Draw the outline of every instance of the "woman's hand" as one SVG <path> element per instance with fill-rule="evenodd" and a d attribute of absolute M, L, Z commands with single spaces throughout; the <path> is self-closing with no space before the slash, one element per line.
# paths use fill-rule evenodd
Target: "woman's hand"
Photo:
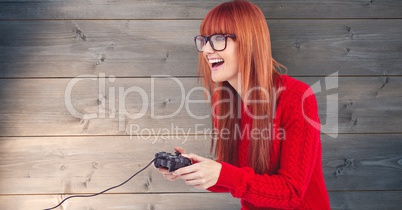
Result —
<path fill-rule="evenodd" d="M 173 173 L 171 172 L 169 172 L 168 169 L 160 167 L 159 169 L 158 167 L 158 172 L 162 174 L 164 178 L 168 180 L 173 181 L 177 180 L 180 177 L 176 175 L 171 174 Z M 184 153 L 186 153 L 184 149 L 180 147 L 175 147 L 174 150 L 183 154 Z"/>
<path fill-rule="evenodd" d="M 221 164 L 213 160 L 209 159 L 193 154 L 182 154 L 182 156 L 186 157 L 192 160 L 194 164 L 178 169 L 174 172 L 170 178 L 176 179 L 179 178 L 183 179 L 187 185 L 189 185 L 199 189 L 206 189 L 216 184 L 218 180 L 222 166 Z"/>

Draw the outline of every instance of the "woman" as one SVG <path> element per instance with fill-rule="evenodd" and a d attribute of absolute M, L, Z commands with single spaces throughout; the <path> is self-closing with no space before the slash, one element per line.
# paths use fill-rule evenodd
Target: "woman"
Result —
<path fill-rule="evenodd" d="M 264 15 L 258 7 L 246 1 L 235 1 L 221 4 L 210 11 L 203 20 L 200 29 L 200 35 L 195 37 L 196 48 L 199 52 L 199 75 L 204 76 L 204 84 L 214 96 L 211 104 L 214 124 L 217 131 L 215 152 L 217 160 L 212 160 L 193 154 L 186 154 L 182 148 L 174 148 L 196 164 L 175 170 L 173 174 L 162 168 L 157 169 L 167 179 L 172 180 L 183 179 L 187 185 L 216 192 L 229 192 L 235 197 L 241 199 L 242 209 L 266 209 L 270 208 L 287 209 L 329 209 L 329 200 L 322 171 L 320 128 L 312 126 L 319 124 L 316 99 L 311 89 L 305 84 L 288 76 L 280 74 L 278 70 L 283 67 L 272 58 L 269 32 Z"/>

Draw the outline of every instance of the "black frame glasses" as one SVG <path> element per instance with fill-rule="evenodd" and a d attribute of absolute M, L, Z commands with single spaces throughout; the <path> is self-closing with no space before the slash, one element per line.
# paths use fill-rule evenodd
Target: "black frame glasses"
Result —
<path fill-rule="evenodd" d="M 227 39 L 228 37 L 233 39 L 237 38 L 235 34 L 215 34 L 208 36 L 198 35 L 194 37 L 194 40 L 196 48 L 198 52 L 203 52 L 205 47 L 208 41 L 210 44 L 210 45 L 214 51 L 222 51 L 226 49 L 227 43 Z M 217 50 L 215 47 L 214 42 L 224 41 L 224 46 L 223 43 L 219 43 L 221 44 L 219 48 Z M 219 40 L 217 39 L 222 38 L 223 36 L 224 40 Z"/>

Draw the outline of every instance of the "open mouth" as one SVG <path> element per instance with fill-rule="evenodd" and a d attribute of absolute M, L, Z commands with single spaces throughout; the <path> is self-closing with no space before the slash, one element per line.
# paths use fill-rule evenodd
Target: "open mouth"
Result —
<path fill-rule="evenodd" d="M 212 59 L 208 61 L 210 62 L 208 63 L 211 63 L 213 69 L 214 67 L 214 69 L 218 68 L 223 65 L 224 61 L 223 59 Z"/>

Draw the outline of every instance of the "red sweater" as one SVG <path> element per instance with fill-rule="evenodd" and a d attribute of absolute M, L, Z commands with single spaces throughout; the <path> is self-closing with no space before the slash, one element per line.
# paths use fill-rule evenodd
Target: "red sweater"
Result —
<path fill-rule="evenodd" d="M 243 139 L 239 143 L 238 162 L 240 164 L 235 166 L 221 161 L 222 167 L 219 178 L 216 184 L 207 190 L 215 192 L 229 192 L 235 197 L 241 199 L 242 210 L 255 209 L 317 209 L 321 210 L 330 209 L 329 199 L 324 180 L 322 169 L 322 152 L 320 136 L 320 127 L 312 126 L 311 120 L 319 123 L 317 103 L 315 97 L 309 86 L 295 79 L 285 75 L 281 76 L 283 89 L 280 93 L 278 105 L 276 111 L 273 128 L 284 131 L 284 135 L 277 135 L 273 132 L 272 149 L 270 155 L 269 173 L 262 175 L 256 174 L 253 169 L 249 167 L 247 159 L 249 142 L 248 135 L 243 135 Z M 242 111 L 242 122 L 241 129 L 244 131 L 245 126 L 250 126 L 252 121 L 244 111 Z"/>

